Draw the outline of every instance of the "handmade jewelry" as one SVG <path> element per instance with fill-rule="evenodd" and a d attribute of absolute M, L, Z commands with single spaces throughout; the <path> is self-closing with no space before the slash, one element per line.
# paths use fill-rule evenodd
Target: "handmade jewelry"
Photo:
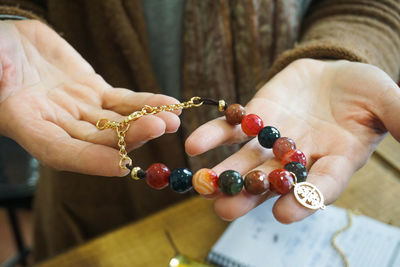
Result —
<path fill-rule="evenodd" d="M 217 101 L 198 97 L 193 97 L 188 101 L 176 104 L 153 107 L 146 105 L 139 111 L 135 111 L 121 122 L 110 121 L 106 119 L 100 119 L 96 125 L 99 130 L 114 129 L 117 133 L 120 158 L 119 166 L 124 169 L 130 168 L 131 172 L 131 177 L 135 180 L 145 179 L 148 185 L 155 189 L 162 189 L 170 185 L 171 189 L 179 193 L 185 193 L 193 188 L 201 195 L 213 195 L 219 191 L 226 195 L 236 195 L 244 188 L 249 194 L 256 195 L 265 194 L 268 190 L 281 195 L 287 194 L 294 187 L 293 193 L 297 201 L 306 208 L 313 209 L 325 209 L 324 197 L 317 187 L 305 181 L 307 177 L 306 165 L 307 161 L 304 153 L 297 149 L 294 141 L 287 137 L 281 137 L 279 130 L 272 126 L 264 126 L 262 119 L 255 114 L 246 114 L 245 108 L 239 104 L 232 104 L 228 106 L 224 100 Z M 153 163 L 146 171 L 139 167 L 133 167 L 131 158 L 127 155 L 125 137 L 131 122 L 136 120 L 145 115 L 154 114 L 164 111 L 182 110 L 193 107 L 199 107 L 204 104 L 217 105 L 220 112 L 224 112 L 227 123 L 234 126 L 240 124 L 243 132 L 250 137 L 257 137 L 261 146 L 272 150 L 276 158 L 281 161 L 283 168 L 276 169 L 267 175 L 258 169 L 250 172 L 243 178 L 239 172 L 232 170 L 227 170 L 218 175 L 211 169 L 204 168 L 199 170 L 193 175 L 192 171 L 187 168 L 178 168 L 171 170 L 165 165 L 161 163 Z"/>

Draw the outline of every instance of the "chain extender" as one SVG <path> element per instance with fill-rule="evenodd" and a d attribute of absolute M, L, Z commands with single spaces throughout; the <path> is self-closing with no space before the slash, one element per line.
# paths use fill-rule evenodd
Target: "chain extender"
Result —
<path fill-rule="evenodd" d="M 132 167 L 132 159 L 127 155 L 125 137 L 128 130 L 130 126 L 130 122 L 138 119 L 146 115 L 156 114 L 160 112 L 167 111 L 171 111 L 187 109 L 193 107 L 200 107 L 205 101 L 201 101 L 201 97 L 196 96 L 185 102 L 175 104 L 158 106 L 153 107 L 146 104 L 140 111 L 136 111 L 131 114 L 125 118 L 122 122 L 111 121 L 105 118 L 100 119 L 96 124 L 96 127 L 100 130 L 109 129 L 113 129 L 116 131 L 118 138 L 118 143 L 120 159 L 119 166 L 123 169 L 127 169 L 126 165 Z"/>

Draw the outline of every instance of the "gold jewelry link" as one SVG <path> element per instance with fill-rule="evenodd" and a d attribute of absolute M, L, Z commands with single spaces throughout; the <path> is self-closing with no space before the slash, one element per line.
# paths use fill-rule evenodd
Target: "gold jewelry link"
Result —
<path fill-rule="evenodd" d="M 132 159 L 130 157 L 126 156 L 127 157 L 121 157 L 119 164 L 119 165 L 121 169 L 129 169 L 126 166 L 126 165 L 131 166 L 132 166 Z M 128 163 L 124 164 L 125 161 L 128 161 Z"/>
<path fill-rule="evenodd" d="M 157 107 L 153 107 L 148 105 L 146 105 L 142 108 L 141 112 L 142 110 L 143 115 L 149 115 L 157 113 Z"/>
<path fill-rule="evenodd" d="M 201 100 L 201 98 L 196 96 L 197 97 L 193 97 L 188 101 L 175 104 L 158 106 L 153 107 L 146 104 L 140 111 L 136 111 L 132 113 L 128 116 L 121 122 L 111 121 L 105 118 L 100 119 L 96 124 L 96 126 L 99 130 L 110 129 L 115 129 L 118 139 L 119 139 L 117 144 L 120 150 L 119 154 L 121 158 L 119 164 L 122 169 L 127 169 L 125 162 L 128 161 L 127 165 L 132 167 L 132 159 L 127 155 L 125 137 L 130 125 L 129 123 L 138 119 L 146 115 L 156 114 L 160 112 L 167 111 L 172 111 L 185 109 L 193 107 L 199 107 L 204 103 L 202 102 L 195 104 L 195 100 Z"/>
<path fill-rule="evenodd" d="M 119 148 L 120 149 L 119 154 L 121 158 L 119 164 L 119 166 L 123 169 L 127 169 L 126 164 L 123 163 L 127 160 L 129 160 L 128 161 L 127 165 L 132 166 L 132 159 L 128 156 L 127 155 L 125 137 L 127 132 L 130 126 L 130 124 L 128 124 L 120 123 L 118 127 L 116 129 L 117 135 L 119 139 L 117 144 Z"/>
<path fill-rule="evenodd" d="M 200 98 L 202 97 L 194 96 L 196 97 L 192 97 L 189 102 L 190 102 L 192 106 L 197 107 L 201 106 L 203 103 L 204 102 L 201 102 L 197 104 L 194 103 L 194 101 L 202 99 Z"/>
<path fill-rule="evenodd" d="M 352 226 L 353 222 L 352 218 L 353 216 L 353 212 L 349 210 L 346 211 L 347 217 L 347 225 L 335 232 L 331 239 L 331 244 L 334 249 L 339 253 L 343 260 L 345 267 L 349 267 L 349 264 L 348 259 L 344 253 L 339 247 L 336 242 L 336 238 L 342 233 L 347 230 Z"/>

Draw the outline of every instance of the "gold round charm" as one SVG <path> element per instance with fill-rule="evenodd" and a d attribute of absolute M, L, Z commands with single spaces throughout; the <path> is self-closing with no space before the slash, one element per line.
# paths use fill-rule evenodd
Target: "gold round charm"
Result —
<path fill-rule="evenodd" d="M 314 185 L 310 183 L 306 182 L 302 182 L 300 183 L 296 183 L 294 187 L 294 195 L 297 201 L 303 206 L 310 209 L 325 209 L 324 200 L 324 198 L 320 190 Z"/>

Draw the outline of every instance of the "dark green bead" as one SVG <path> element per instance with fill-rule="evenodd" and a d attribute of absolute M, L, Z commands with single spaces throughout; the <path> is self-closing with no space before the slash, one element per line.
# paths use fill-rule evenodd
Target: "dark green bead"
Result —
<path fill-rule="evenodd" d="M 307 176 L 307 172 L 306 168 L 303 164 L 294 161 L 294 162 L 287 163 L 283 168 L 295 174 L 297 179 L 297 183 L 303 182 L 306 180 Z"/>
<path fill-rule="evenodd" d="M 184 193 L 192 189 L 192 179 L 193 175 L 191 171 L 187 168 L 177 168 L 173 170 L 172 171 L 169 178 L 169 182 L 171 189 L 179 193 Z"/>
<path fill-rule="evenodd" d="M 260 144 L 261 145 L 266 148 L 272 148 L 275 141 L 280 138 L 280 133 L 275 127 L 271 126 L 265 126 L 258 134 L 258 140 Z"/>
<path fill-rule="evenodd" d="M 220 174 L 218 181 L 218 186 L 221 192 L 228 195 L 235 195 L 239 193 L 242 190 L 243 186 L 243 180 L 241 174 L 233 170 L 226 170 Z"/>

